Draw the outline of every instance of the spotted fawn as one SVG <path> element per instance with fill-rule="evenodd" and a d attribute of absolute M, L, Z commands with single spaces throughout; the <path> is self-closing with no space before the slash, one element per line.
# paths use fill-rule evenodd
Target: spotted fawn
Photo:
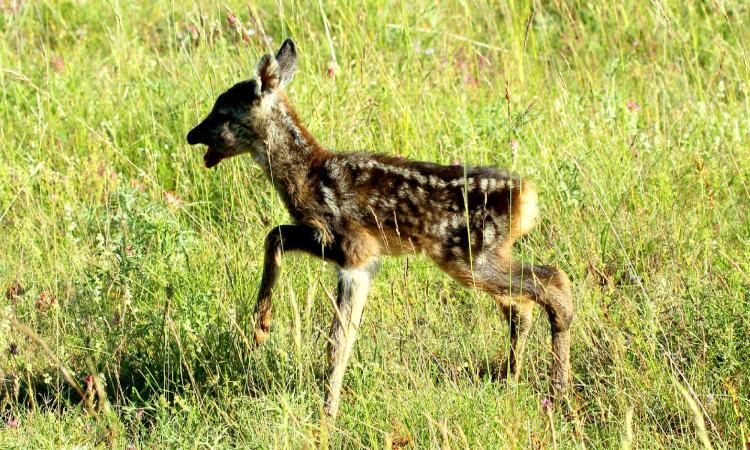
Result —
<path fill-rule="evenodd" d="M 533 184 L 506 171 L 491 167 L 445 166 L 377 154 L 333 152 L 321 146 L 300 121 L 284 90 L 295 74 L 297 63 L 295 43 L 286 39 L 275 57 L 267 53 L 259 61 L 255 78 L 237 83 L 219 96 L 207 117 L 186 135 L 189 145 L 206 144 L 205 167 L 212 168 L 224 159 L 245 153 L 252 155 L 283 200 L 294 223 L 275 227 L 266 236 L 264 266 L 254 316 L 254 342 L 261 345 L 268 337 L 271 325 L 272 293 L 280 271 L 283 252 L 300 251 L 335 264 L 338 269 L 337 299 L 329 340 L 330 372 L 327 385 L 325 411 L 331 419 L 337 414 L 344 375 L 361 321 L 369 289 L 381 255 L 424 254 L 433 260 L 437 266 L 464 286 L 476 288 L 493 295 L 510 325 L 509 356 L 494 372 L 501 378 L 517 376 L 536 303 L 546 311 L 551 327 L 552 354 L 551 385 L 555 393 L 568 384 L 570 332 L 573 310 L 568 277 L 557 267 L 523 264 L 511 259 L 511 248 L 517 239 L 531 231 L 538 217 L 537 194 Z"/>

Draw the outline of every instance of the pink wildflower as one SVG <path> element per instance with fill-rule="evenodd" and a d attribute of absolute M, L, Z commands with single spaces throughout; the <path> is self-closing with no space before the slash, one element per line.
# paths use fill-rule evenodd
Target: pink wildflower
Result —
<path fill-rule="evenodd" d="M 628 101 L 626 105 L 627 109 L 632 112 L 636 112 L 640 110 L 640 105 L 635 102 L 631 100 L 632 101 Z"/>
<path fill-rule="evenodd" d="M 59 56 L 56 56 L 51 59 L 51 64 L 52 68 L 55 72 L 60 73 L 64 72 L 65 68 L 65 63 L 63 58 Z"/>

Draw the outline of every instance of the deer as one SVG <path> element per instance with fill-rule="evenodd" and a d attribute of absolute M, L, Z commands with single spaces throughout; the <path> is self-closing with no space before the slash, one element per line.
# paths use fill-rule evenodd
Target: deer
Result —
<path fill-rule="evenodd" d="M 536 304 L 547 314 L 551 330 L 551 364 L 550 383 L 553 398 L 568 386 L 571 323 L 574 315 L 570 281 L 566 273 L 557 267 L 517 262 L 510 256 L 513 244 L 533 229 L 539 217 L 538 194 L 534 184 L 512 173 L 494 167 L 443 165 L 366 152 L 339 153 L 323 147 L 301 122 L 285 90 L 297 70 L 297 49 L 292 39 L 285 40 L 275 56 L 266 53 L 259 60 L 254 78 L 236 83 L 218 97 L 209 114 L 187 134 L 188 145 L 205 145 L 204 166 L 212 169 L 224 159 L 247 153 L 251 155 L 280 197 L 293 222 L 272 228 L 265 238 L 263 269 L 251 325 L 255 347 L 270 338 L 273 290 L 279 276 L 285 252 L 301 252 L 335 265 L 339 272 L 334 311 L 328 342 L 328 366 L 324 413 L 333 421 L 339 409 L 344 376 L 362 320 L 369 290 L 383 256 L 423 254 L 461 285 L 487 293 L 494 298 L 509 325 L 509 354 L 494 372 L 500 380 L 517 379 Z"/>

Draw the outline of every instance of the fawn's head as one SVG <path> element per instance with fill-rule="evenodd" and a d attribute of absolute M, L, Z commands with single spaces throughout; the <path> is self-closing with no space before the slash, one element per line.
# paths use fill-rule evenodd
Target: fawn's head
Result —
<path fill-rule="evenodd" d="M 255 78 L 237 83 L 218 97 L 211 111 L 206 118 L 188 133 L 187 140 L 190 145 L 203 144 L 208 147 L 204 157 L 205 167 L 210 168 L 216 165 L 223 159 L 249 152 L 254 153 L 264 152 L 262 143 L 266 138 L 268 112 L 275 101 L 277 92 L 285 87 L 292 79 L 296 70 L 297 61 L 295 45 L 291 39 L 286 39 L 275 57 L 269 54 L 264 55 L 259 61 Z"/>

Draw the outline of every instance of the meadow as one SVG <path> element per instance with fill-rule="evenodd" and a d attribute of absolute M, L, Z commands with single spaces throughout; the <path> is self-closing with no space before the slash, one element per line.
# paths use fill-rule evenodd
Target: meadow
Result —
<path fill-rule="evenodd" d="M 427 1 L 210 2 L 204 1 L 1 0 L 0 19 L 0 448 L 619 448 L 750 449 L 750 3 L 743 1 Z M 373 289 L 347 376 L 339 418 L 333 425 L 321 422 L 326 345 L 335 288 L 335 269 L 305 256 L 287 254 L 275 298 L 275 320 L 269 342 L 253 350 L 249 320 L 261 274 L 264 236 L 275 225 L 290 221 L 279 197 L 249 157 L 229 159 L 210 171 L 203 167 L 202 149 L 188 147 L 184 135 L 209 111 L 216 97 L 235 82 L 252 77 L 260 55 L 275 51 L 287 36 L 297 43 L 300 66 L 287 91 L 301 118 L 322 144 L 336 150 L 382 152 L 420 160 L 503 166 L 531 179 L 539 189 L 541 222 L 514 250 L 521 260 L 557 264 L 571 276 L 577 313 L 572 329 L 572 388 L 562 401 L 548 406 L 549 331 L 546 317 L 537 310 L 519 382 L 499 383 L 481 376 L 482 368 L 506 352 L 508 327 L 491 298 L 460 287 L 420 255 L 384 259 Z"/>

